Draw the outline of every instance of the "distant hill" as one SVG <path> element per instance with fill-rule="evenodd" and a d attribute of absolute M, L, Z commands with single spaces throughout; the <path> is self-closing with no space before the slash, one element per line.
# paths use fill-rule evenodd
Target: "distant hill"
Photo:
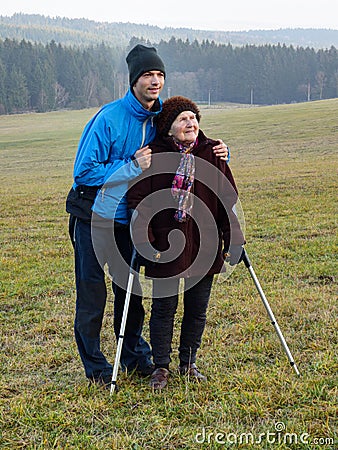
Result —
<path fill-rule="evenodd" d="M 72 19 L 57 17 L 53 18 L 40 15 L 24 14 L 19 13 L 12 16 L 0 16 L 0 39 L 8 39 L 24 40 L 46 44 L 53 40 L 64 45 L 77 46 L 86 46 L 93 45 L 103 42 L 111 46 L 126 47 L 132 37 L 142 38 L 154 44 L 162 40 L 169 41 L 173 36 L 177 39 L 188 40 L 192 43 L 195 39 L 200 42 L 204 40 L 214 41 L 219 44 L 226 44 L 230 43 L 234 46 L 242 46 L 248 44 L 258 45 L 271 44 L 284 44 L 288 46 L 292 45 L 296 47 L 310 47 L 316 49 L 324 49 L 333 46 L 338 48 L 338 30 L 326 29 L 289 29 L 267 30 L 233 31 L 214 31 L 196 30 L 188 28 L 162 28 L 155 26 L 130 23 L 118 23 L 98 22 L 86 19 Z"/>

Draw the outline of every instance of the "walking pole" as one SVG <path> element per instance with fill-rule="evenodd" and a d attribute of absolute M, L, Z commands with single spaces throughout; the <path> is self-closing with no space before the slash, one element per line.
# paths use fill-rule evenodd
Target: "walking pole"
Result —
<path fill-rule="evenodd" d="M 257 277 L 252 266 L 248 256 L 245 250 L 243 250 L 243 254 L 242 259 L 246 267 L 247 267 L 254 282 L 261 298 L 268 314 L 270 318 L 271 322 L 274 327 L 291 365 L 299 377 L 300 373 L 295 363 L 291 353 L 286 342 L 277 322 L 268 302 Z"/>
<path fill-rule="evenodd" d="M 137 258 L 137 253 L 135 248 L 133 248 L 130 267 L 125 300 L 123 312 L 117 344 L 117 347 L 115 361 L 113 369 L 111 384 L 110 395 L 112 395 L 117 387 L 116 383 L 120 360 L 125 330 L 128 313 L 129 306 L 135 274 L 139 269 Z"/>

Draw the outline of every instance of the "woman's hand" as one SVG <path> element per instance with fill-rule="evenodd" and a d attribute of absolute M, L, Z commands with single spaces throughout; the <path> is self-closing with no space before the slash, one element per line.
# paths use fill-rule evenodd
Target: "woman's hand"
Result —
<path fill-rule="evenodd" d="M 227 161 L 229 160 L 229 149 L 227 145 L 220 139 L 218 139 L 219 144 L 213 147 L 213 151 L 215 155 L 221 158 L 222 160 Z"/>

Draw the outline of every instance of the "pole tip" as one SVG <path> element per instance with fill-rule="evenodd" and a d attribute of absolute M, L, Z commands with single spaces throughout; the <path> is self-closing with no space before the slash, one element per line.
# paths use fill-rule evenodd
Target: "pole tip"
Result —
<path fill-rule="evenodd" d="M 117 394 L 119 390 L 118 385 L 117 387 L 116 381 L 112 381 L 110 391 L 110 396 L 114 394 L 115 393 Z"/>
<path fill-rule="evenodd" d="M 298 377 L 299 375 L 300 377 L 300 373 L 294 361 L 291 361 L 290 364 L 293 368 L 295 371 Z"/>

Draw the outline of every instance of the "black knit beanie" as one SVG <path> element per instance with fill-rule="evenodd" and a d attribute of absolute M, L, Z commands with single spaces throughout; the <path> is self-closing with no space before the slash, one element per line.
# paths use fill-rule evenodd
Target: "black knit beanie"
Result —
<path fill-rule="evenodd" d="M 194 102 L 189 99 L 182 96 L 174 96 L 164 101 L 162 106 L 162 110 L 157 118 L 157 132 L 163 136 L 167 136 L 172 124 L 180 113 L 184 111 L 192 111 L 196 116 L 197 121 L 199 122 L 201 117 L 200 112 L 197 106 Z"/>
<path fill-rule="evenodd" d="M 157 70 L 163 72 L 165 76 L 165 69 L 164 64 L 162 60 L 157 53 L 156 49 L 153 47 L 147 47 L 143 45 L 138 44 L 130 51 L 126 58 L 127 66 L 128 64 L 130 86 L 132 87 L 143 73 L 154 70 Z"/>

